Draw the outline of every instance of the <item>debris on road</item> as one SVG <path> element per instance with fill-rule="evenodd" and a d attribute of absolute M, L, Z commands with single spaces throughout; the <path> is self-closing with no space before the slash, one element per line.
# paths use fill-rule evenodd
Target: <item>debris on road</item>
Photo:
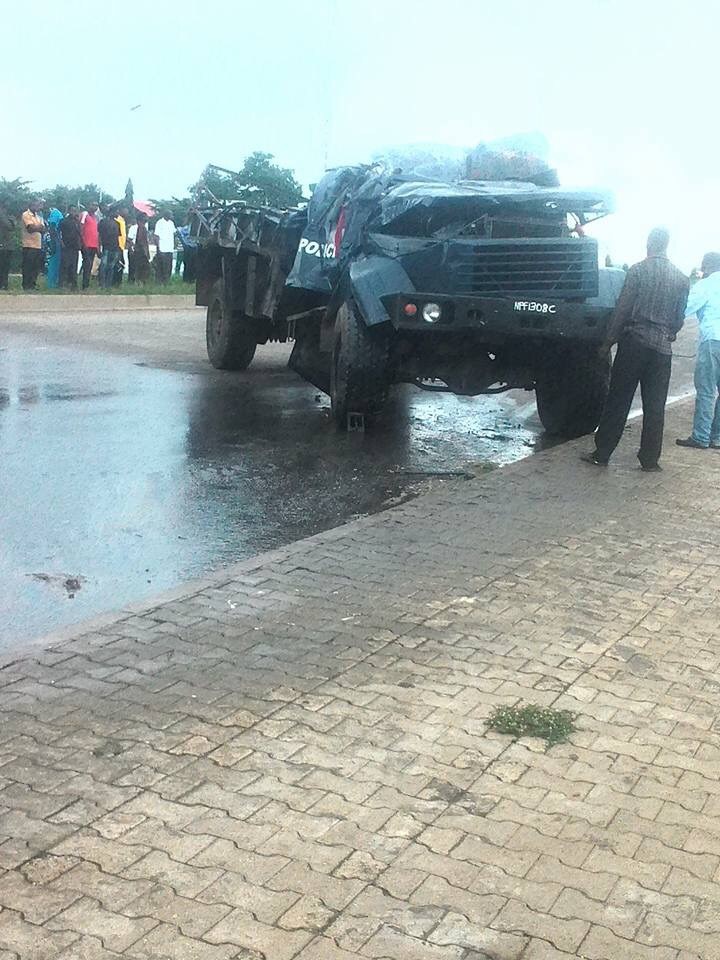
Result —
<path fill-rule="evenodd" d="M 68 599 L 74 599 L 75 595 L 81 590 L 82 584 L 86 582 L 86 578 L 78 575 L 68 575 L 64 574 L 54 575 L 41 572 L 29 574 L 32 579 L 49 584 L 49 585 L 59 587 L 66 592 Z"/>

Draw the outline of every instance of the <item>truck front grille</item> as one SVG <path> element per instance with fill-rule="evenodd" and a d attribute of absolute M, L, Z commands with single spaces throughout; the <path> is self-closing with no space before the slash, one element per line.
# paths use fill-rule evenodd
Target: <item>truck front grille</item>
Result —
<path fill-rule="evenodd" d="M 586 299 L 598 294 L 598 254 L 596 241 L 590 238 L 558 239 L 489 240 L 478 242 L 467 241 L 461 244 L 455 272 L 456 293 L 503 297 L 510 296 Z"/>

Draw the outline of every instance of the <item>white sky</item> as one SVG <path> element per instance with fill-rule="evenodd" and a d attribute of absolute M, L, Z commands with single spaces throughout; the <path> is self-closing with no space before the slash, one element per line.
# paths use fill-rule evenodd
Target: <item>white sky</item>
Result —
<path fill-rule="evenodd" d="M 0 59 L 0 176 L 30 178 L 39 186 L 94 181 L 118 196 L 131 175 L 137 197 L 182 195 L 208 161 L 236 169 L 253 149 L 272 152 L 305 183 L 319 179 L 326 157 L 329 163 L 365 161 L 382 145 L 432 141 L 460 146 L 524 131 L 543 132 L 564 184 L 608 187 L 616 193 L 619 214 L 596 230 L 614 259 L 633 261 L 642 257 L 644 237 L 651 227 L 663 223 L 674 233 L 671 254 L 686 271 L 699 262 L 705 249 L 720 249 L 720 126 L 717 113 L 719 4 L 713 0 L 447 0 L 363 0 L 362 4 L 333 0 L 204 0 L 123 0 L 111 6 L 80 0 L 35 0 L 25 4 L 2 4 L 3 55 Z"/>

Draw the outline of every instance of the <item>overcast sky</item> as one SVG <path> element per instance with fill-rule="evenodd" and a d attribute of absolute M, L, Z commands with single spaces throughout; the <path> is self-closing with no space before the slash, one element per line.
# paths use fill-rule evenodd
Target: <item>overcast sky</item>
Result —
<path fill-rule="evenodd" d="M 463 146 L 523 131 L 542 131 L 564 183 L 608 187 L 616 192 L 619 214 L 598 233 L 615 258 L 630 261 L 641 257 L 644 236 L 653 225 L 666 224 L 675 235 L 671 253 L 686 270 L 699 262 L 704 249 L 720 248 L 720 127 L 717 116 L 719 6 L 712 0 L 541 0 L 363 0 L 362 4 L 333 0 L 203 0 L 119 0 L 111 5 L 81 0 L 3 4 L 2 100 L 0 176 L 31 178 L 37 186 L 94 181 L 117 196 L 131 175 L 137 197 L 182 195 L 208 161 L 236 169 L 253 149 L 271 152 L 306 184 L 319 178 L 325 163 L 365 161 L 382 146 L 427 141 Z"/>

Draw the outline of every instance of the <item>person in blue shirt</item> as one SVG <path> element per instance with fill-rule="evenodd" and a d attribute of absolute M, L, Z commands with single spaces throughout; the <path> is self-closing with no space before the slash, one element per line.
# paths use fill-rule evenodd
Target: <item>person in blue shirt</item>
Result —
<path fill-rule="evenodd" d="M 704 256 L 701 267 L 703 278 L 693 285 L 690 291 L 685 314 L 686 318 L 696 317 L 699 325 L 699 338 L 694 378 L 696 399 L 692 433 L 689 437 L 676 440 L 677 445 L 697 449 L 720 448 L 720 252 L 711 252 Z"/>
<path fill-rule="evenodd" d="M 53 206 L 47 218 L 49 240 L 48 247 L 46 281 L 47 287 L 53 289 L 59 287 L 60 281 L 61 247 L 60 225 L 64 218 L 62 212 Z"/>
<path fill-rule="evenodd" d="M 191 227 L 189 223 L 179 228 L 178 233 L 182 247 L 182 256 L 183 278 L 185 282 L 191 283 L 195 282 L 197 246 L 197 238 L 191 235 Z M 176 265 L 176 275 L 179 271 L 179 267 Z"/>

